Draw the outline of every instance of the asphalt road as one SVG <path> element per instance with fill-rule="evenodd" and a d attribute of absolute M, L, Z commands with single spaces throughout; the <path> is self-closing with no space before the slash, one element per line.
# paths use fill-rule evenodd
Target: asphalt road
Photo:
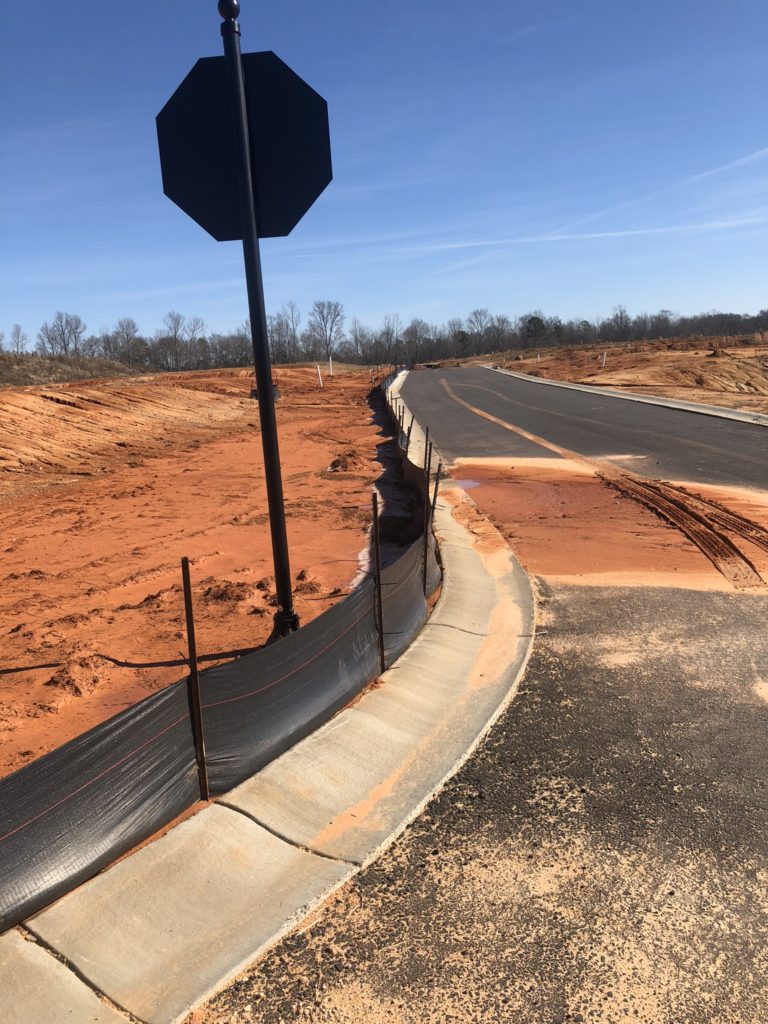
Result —
<path fill-rule="evenodd" d="M 763 1024 L 768 1018 L 768 770 L 765 740 L 768 723 L 768 596 L 667 587 L 577 586 L 537 577 L 538 613 L 535 646 L 520 691 L 473 756 L 381 859 L 353 879 L 304 929 L 290 936 L 195 1015 L 195 1023 L 328 1024 L 587 1024 Z M 413 373 L 406 381 L 405 398 L 449 456 L 551 455 L 451 401 L 439 381 L 444 377 L 463 399 L 566 448 L 597 457 L 619 453 L 644 455 L 651 474 L 765 487 L 755 468 L 763 429 L 652 407 L 517 382 L 480 370 Z M 515 521 L 514 491 L 510 491 L 510 521 Z"/>
<path fill-rule="evenodd" d="M 552 453 L 465 408 L 450 397 L 443 380 L 460 400 L 546 440 L 587 457 L 611 458 L 614 463 L 649 477 L 744 486 L 768 489 L 768 427 L 735 421 L 526 381 L 482 368 L 463 368 L 409 373 L 402 390 L 406 403 L 417 412 L 422 426 L 428 426 L 436 445 L 447 457 L 532 456 L 544 457 Z M 615 456 L 630 456 L 626 462 Z"/>
<path fill-rule="evenodd" d="M 654 588 L 551 587 L 539 580 L 544 619 L 521 690 L 478 751 L 383 858 L 352 880 L 304 931 L 287 937 L 267 957 L 213 1000 L 200 1024 L 365 1024 L 564 1024 L 578 1021 L 624 1024 L 763 1024 L 768 1018 L 768 789 L 765 752 L 768 705 L 755 691 L 768 665 L 768 598 Z"/>

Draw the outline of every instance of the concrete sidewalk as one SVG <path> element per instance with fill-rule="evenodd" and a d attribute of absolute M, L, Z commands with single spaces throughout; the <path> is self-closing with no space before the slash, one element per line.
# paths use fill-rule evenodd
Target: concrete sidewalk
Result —
<path fill-rule="evenodd" d="M 138 1021 L 154 1024 L 173 1023 L 227 982 L 391 842 L 460 765 L 513 696 L 532 645 L 534 607 L 530 583 L 501 536 L 455 486 L 445 486 L 438 501 L 435 522 L 445 573 L 441 598 L 418 639 L 378 683 L 318 731 L 216 803 L 0 938 L 0 1016 L 6 1024 Z M 423 450 L 423 437 L 415 428 L 411 448 L 416 461 Z"/>
<path fill-rule="evenodd" d="M 768 415 L 754 412 L 746 412 L 729 408 L 635 393 L 618 391 L 608 388 L 579 384 L 551 379 L 536 377 L 488 365 L 484 368 L 525 381 L 556 387 L 590 393 L 603 396 L 665 407 L 710 416 L 764 426 L 768 426 Z"/>

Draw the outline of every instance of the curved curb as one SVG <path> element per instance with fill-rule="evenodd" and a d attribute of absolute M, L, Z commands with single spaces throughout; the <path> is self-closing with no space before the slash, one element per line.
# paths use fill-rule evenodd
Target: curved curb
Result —
<path fill-rule="evenodd" d="M 629 392 L 620 392 L 609 389 L 536 377 L 488 365 L 483 368 L 529 382 L 579 391 L 674 409 L 762 426 L 768 426 L 768 415 L 729 409 L 722 407 L 671 399 L 658 398 Z"/>
<path fill-rule="evenodd" d="M 443 485 L 434 518 L 445 570 L 442 595 L 418 638 L 376 684 L 324 726 L 213 805 L 38 914 L 0 946 L 0 961 L 9 975 L 26 965 L 46 997 L 49 1023 L 71 1019 L 72 997 L 62 984 L 62 974 L 101 1001 L 102 1009 L 152 1024 L 174 1024 L 224 986 L 355 874 L 388 847 L 468 758 L 515 695 L 532 647 L 535 605 L 530 581 L 502 536 L 458 487 Z M 5 1011 L 8 1024 L 27 1021 L 26 1006 L 16 1004 Z M 424 438 L 414 425 L 413 449 L 417 454 Z"/>

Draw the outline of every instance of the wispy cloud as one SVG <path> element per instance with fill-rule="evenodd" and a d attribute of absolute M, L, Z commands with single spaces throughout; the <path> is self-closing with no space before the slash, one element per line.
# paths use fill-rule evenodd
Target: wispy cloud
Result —
<path fill-rule="evenodd" d="M 534 23 L 518 28 L 507 34 L 501 36 L 499 41 L 503 43 L 516 42 L 535 34 L 571 25 L 583 20 L 583 16 L 575 16 L 567 18 L 559 19 L 542 22 Z"/>
<path fill-rule="evenodd" d="M 224 292 L 243 292 L 243 282 L 240 278 L 228 277 L 219 279 L 173 284 L 167 285 L 162 287 L 119 291 L 95 294 L 94 298 L 100 301 L 119 302 L 150 298 L 160 299 L 165 297 L 171 302 L 177 295 L 218 293 Z"/>
<path fill-rule="evenodd" d="M 758 212 L 752 215 L 735 218 L 650 227 L 581 232 L 563 231 L 536 233 L 499 237 L 477 238 L 454 241 L 437 241 L 421 244 L 401 244 L 394 246 L 381 245 L 381 239 L 357 239 L 348 247 L 340 244 L 323 252 L 326 257 L 390 256 L 395 257 L 476 249 L 493 249 L 531 244 L 577 242 L 594 240 L 718 231 L 757 226 L 768 224 L 768 213 Z M 291 258 L 317 258 L 318 252 L 292 252 Z M 370 242 L 371 248 L 362 247 L 366 242 Z"/>
<path fill-rule="evenodd" d="M 662 226 L 657 227 L 596 232 L 565 232 L 523 236 L 507 239 L 498 239 L 455 244 L 454 249 L 484 248 L 486 251 L 479 255 L 437 268 L 422 275 L 421 280 L 436 278 L 472 266 L 486 262 L 493 254 L 488 249 L 500 247 L 512 247 L 523 244 L 552 243 L 565 243 L 598 240 L 609 240 L 638 237 L 679 235 L 723 231 L 762 226 L 768 224 L 768 214 L 756 214 L 752 216 L 725 220 Z"/>
<path fill-rule="evenodd" d="M 349 199 L 364 199 L 380 193 L 424 185 L 433 180 L 424 175 L 420 177 L 415 176 L 401 179 L 394 178 L 384 181 L 375 181 L 336 185 L 328 192 L 327 201 L 345 201 Z"/>
<path fill-rule="evenodd" d="M 744 156 L 668 184 L 659 188 L 635 197 L 630 198 L 585 216 L 569 223 L 568 229 L 626 210 L 663 196 L 668 195 L 702 181 L 720 176 L 737 169 L 758 164 L 768 159 L 768 147 L 762 148 Z"/>

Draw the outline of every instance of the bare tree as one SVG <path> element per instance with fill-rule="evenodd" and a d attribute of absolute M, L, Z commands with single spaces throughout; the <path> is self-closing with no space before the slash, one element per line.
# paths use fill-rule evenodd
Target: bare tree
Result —
<path fill-rule="evenodd" d="M 324 349 L 326 358 L 330 359 L 334 349 L 343 337 L 344 310 L 341 302 L 326 300 L 315 300 L 308 316 L 306 336 L 314 344 Z"/>
<path fill-rule="evenodd" d="M 383 363 L 388 365 L 397 362 L 398 352 L 398 347 L 402 330 L 402 324 L 398 315 L 385 315 L 382 329 L 379 331 L 379 340 L 382 352 Z"/>
<path fill-rule="evenodd" d="M 211 334 L 208 340 L 208 345 L 211 364 L 218 367 L 233 367 L 246 366 L 252 362 L 252 347 L 249 321 L 247 320 L 233 332 L 225 335 L 216 333 Z"/>
<path fill-rule="evenodd" d="M 623 305 L 615 306 L 611 317 L 600 325 L 599 333 L 602 340 L 611 340 L 620 342 L 629 340 L 631 321 L 626 309 Z"/>
<path fill-rule="evenodd" d="M 405 360 L 407 365 L 412 366 L 419 360 L 423 347 L 430 342 L 430 325 L 421 319 L 417 318 L 412 320 L 402 333 L 405 351 Z"/>
<path fill-rule="evenodd" d="M 579 323 L 577 329 L 577 335 L 579 344 L 590 343 L 594 341 L 596 337 L 596 328 L 588 319 L 582 319 Z"/>
<path fill-rule="evenodd" d="M 15 354 L 20 354 L 25 351 L 28 337 L 19 323 L 12 326 L 10 337 L 11 345 L 11 351 Z"/>
<path fill-rule="evenodd" d="M 41 355 L 67 356 L 78 356 L 81 342 L 86 330 L 86 325 L 78 315 L 58 311 L 50 324 L 46 322 L 42 325 L 38 334 L 37 348 Z"/>
<path fill-rule="evenodd" d="M 82 340 L 79 351 L 80 356 L 87 358 L 97 358 L 103 355 L 103 336 L 90 335 Z M 106 334 L 108 338 L 112 335 Z"/>
<path fill-rule="evenodd" d="M 447 330 L 452 350 L 453 357 L 456 358 L 458 354 L 462 335 L 466 333 L 464 329 L 464 321 L 460 318 L 451 318 L 447 324 Z"/>
<path fill-rule="evenodd" d="M 670 337 L 675 333 L 675 326 L 677 319 L 676 315 L 672 311 L 665 309 L 661 309 L 650 317 L 649 332 L 651 337 L 665 338 Z M 716 328 L 716 333 L 728 333 L 728 330 L 721 330 L 719 323 Z M 711 319 L 718 320 L 718 314 L 711 314 Z"/>
<path fill-rule="evenodd" d="M 299 309 L 295 302 L 289 300 L 277 314 L 268 316 L 267 321 L 268 340 L 271 358 L 274 363 L 281 363 L 298 362 L 300 355 L 300 344 L 299 325 L 301 319 Z M 308 344 L 314 344 L 314 340 L 307 339 Z"/>
<path fill-rule="evenodd" d="M 490 352 L 498 352 L 511 346 L 512 336 L 512 325 L 509 317 L 503 314 L 497 314 L 492 317 L 486 329 L 486 335 Z"/>
<path fill-rule="evenodd" d="M 287 357 L 289 362 L 296 362 L 299 360 L 300 348 L 300 340 L 299 329 L 301 318 L 299 308 L 293 300 L 289 300 L 283 307 L 282 312 L 287 328 L 288 338 L 288 350 Z"/>
<path fill-rule="evenodd" d="M 267 333 L 271 359 L 273 363 L 285 363 L 289 361 L 289 354 L 291 346 L 291 326 L 285 314 L 282 310 L 281 312 L 267 317 Z"/>
<path fill-rule="evenodd" d="M 109 338 L 108 344 L 111 351 L 108 358 L 114 358 L 132 365 L 134 360 L 136 345 L 139 335 L 138 325 L 132 317 L 121 317 L 110 335 L 105 335 L 105 341 Z"/>
<path fill-rule="evenodd" d="M 207 362 L 207 349 L 205 337 L 206 325 L 203 319 L 198 316 L 192 316 L 186 320 L 182 332 L 187 344 L 187 365 L 189 369 L 204 368 Z"/>
<path fill-rule="evenodd" d="M 490 325 L 491 321 L 491 316 L 489 312 L 486 308 L 479 308 L 471 311 L 467 319 L 467 329 L 474 340 L 474 349 L 476 354 L 480 354 L 483 352 L 487 329 Z"/>
<path fill-rule="evenodd" d="M 355 317 L 351 323 L 348 335 L 350 346 L 350 353 L 355 360 L 361 362 L 370 362 L 374 343 L 373 334 L 371 330 L 363 324 Z"/>
<path fill-rule="evenodd" d="M 162 328 L 157 332 L 155 348 L 161 354 L 163 366 L 168 369 L 179 371 L 182 365 L 182 357 L 185 341 L 184 329 L 186 322 L 185 316 L 176 311 L 170 311 L 162 318 Z"/>

